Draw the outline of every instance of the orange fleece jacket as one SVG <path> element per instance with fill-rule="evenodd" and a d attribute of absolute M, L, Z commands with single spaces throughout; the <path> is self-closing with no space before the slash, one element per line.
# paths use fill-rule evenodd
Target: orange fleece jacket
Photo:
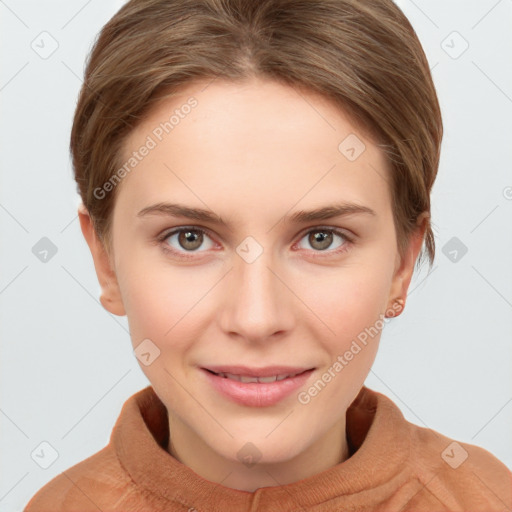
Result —
<path fill-rule="evenodd" d="M 347 460 L 318 474 L 287 485 L 260 488 L 253 492 L 232 489 L 206 480 L 166 452 L 169 438 L 167 410 L 150 385 L 149 386 L 130 397 L 124 404 L 107 446 L 92 456 L 61 473 L 39 490 L 25 507 L 24 512 L 126 512 L 130 511 L 175 512 L 299 512 L 378 511 L 395 512 L 444 511 L 499 512 L 512 511 L 512 472 L 488 451 L 476 446 L 452 440 L 430 429 L 420 427 L 406 421 L 399 409 L 389 398 L 364 386 L 347 411 L 346 431 L 351 455 Z"/>

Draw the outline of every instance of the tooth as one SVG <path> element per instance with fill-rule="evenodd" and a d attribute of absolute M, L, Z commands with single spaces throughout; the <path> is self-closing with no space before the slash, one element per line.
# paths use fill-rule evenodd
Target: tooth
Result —
<path fill-rule="evenodd" d="M 243 376 L 239 376 L 240 378 L 240 382 L 247 383 L 259 382 L 257 377 Z"/>
<path fill-rule="evenodd" d="M 258 382 L 263 383 L 269 383 L 283 380 L 287 378 L 296 376 L 298 374 L 285 374 L 263 377 L 256 377 L 244 375 L 240 375 L 232 374 L 224 372 L 220 372 L 216 374 L 220 377 L 227 378 L 237 381 L 245 383 L 254 383 Z"/>
<path fill-rule="evenodd" d="M 233 380 L 239 381 L 241 380 L 240 375 L 231 374 L 229 373 L 225 373 L 225 376 Z"/>
<path fill-rule="evenodd" d="M 275 382 L 276 380 L 276 376 L 269 376 L 267 377 L 260 377 L 259 376 L 258 381 L 262 383 L 266 383 Z"/>

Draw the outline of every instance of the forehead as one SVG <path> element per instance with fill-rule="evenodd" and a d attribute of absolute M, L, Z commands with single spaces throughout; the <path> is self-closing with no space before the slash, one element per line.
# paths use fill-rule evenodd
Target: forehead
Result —
<path fill-rule="evenodd" d="M 252 201 L 256 207 L 280 197 L 285 207 L 306 198 L 314 204 L 323 201 L 327 194 L 340 199 L 372 202 L 375 209 L 386 208 L 389 201 L 387 162 L 382 152 L 356 127 L 340 109 L 324 97 L 316 93 L 270 81 L 254 80 L 237 83 L 217 79 L 192 83 L 171 97 L 161 99 L 144 119 L 126 138 L 122 157 L 123 163 L 135 158 L 133 154 L 146 146 L 151 147 L 123 180 L 122 186 L 133 202 L 145 201 L 173 193 L 186 193 L 188 199 L 204 194 L 225 202 L 227 196 L 232 203 L 237 199 L 247 208 Z"/>

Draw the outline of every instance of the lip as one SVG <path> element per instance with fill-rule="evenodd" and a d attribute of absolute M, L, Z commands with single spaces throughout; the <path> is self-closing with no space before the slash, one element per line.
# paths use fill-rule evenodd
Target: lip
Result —
<path fill-rule="evenodd" d="M 218 392 L 234 402 L 248 407 L 264 407 L 275 405 L 305 384 L 315 369 L 297 368 L 278 366 L 257 369 L 237 366 L 220 366 L 200 369 L 210 383 Z M 262 377 L 282 374 L 302 372 L 292 377 L 288 377 L 282 380 L 269 383 L 246 383 L 237 381 L 212 373 L 213 371 L 258 377 Z"/>

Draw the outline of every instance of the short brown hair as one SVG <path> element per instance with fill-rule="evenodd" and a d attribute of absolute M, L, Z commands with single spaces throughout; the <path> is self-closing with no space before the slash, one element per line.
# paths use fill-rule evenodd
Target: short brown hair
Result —
<path fill-rule="evenodd" d="M 432 267 L 435 253 L 435 243 L 430 220 L 430 193 L 437 173 L 443 129 L 440 108 L 426 57 L 415 31 L 401 10 L 390 0 L 131 0 L 124 5 L 102 29 L 88 57 L 84 80 L 74 118 L 70 145 L 76 182 L 82 201 L 92 218 L 97 233 L 108 250 L 112 215 L 117 187 L 104 198 L 98 199 L 94 192 L 112 177 L 121 164 L 120 157 L 126 137 L 162 95 L 171 94 L 196 79 L 220 77 L 234 81 L 260 77 L 318 92 L 333 101 L 383 149 L 390 165 L 392 205 L 399 250 L 401 255 L 420 214 L 427 211 L 428 216 L 423 248 L 417 263 L 421 263 L 426 251 Z"/>

